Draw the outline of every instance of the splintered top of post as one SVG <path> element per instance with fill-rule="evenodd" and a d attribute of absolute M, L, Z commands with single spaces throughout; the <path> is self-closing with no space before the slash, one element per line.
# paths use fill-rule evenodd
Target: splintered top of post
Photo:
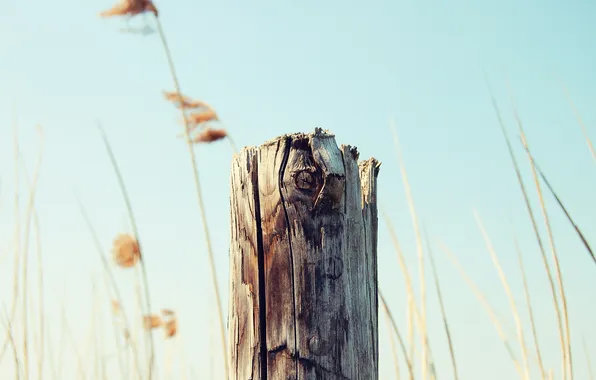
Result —
<path fill-rule="evenodd" d="M 320 127 L 316 127 L 314 132 L 308 133 L 300 132 L 281 135 L 266 141 L 259 147 L 264 147 L 277 144 L 282 140 L 298 141 L 313 140 L 313 138 L 333 139 L 335 143 L 335 135 L 328 130 L 326 130 Z M 374 158 L 371 158 L 358 164 L 363 167 L 367 165 L 374 165 L 374 172 L 375 177 L 378 173 L 381 163 Z M 360 155 L 356 146 L 346 145 L 342 144 L 340 147 L 343 152 L 344 146 L 350 153 L 354 160 L 358 161 Z M 250 150 L 254 149 L 254 146 L 247 146 L 240 151 Z M 244 155 L 241 153 L 236 153 L 235 156 Z"/>
<path fill-rule="evenodd" d="M 262 144 L 264 146 L 274 144 L 281 140 L 287 139 L 289 138 L 293 140 L 307 139 L 315 137 L 322 138 L 333 138 L 336 136 L 330 132 L 319 127 L 316 127 L 314 133 L 305 133 L 301 132 L 289 134 L 285 134 L 269 140 Z"/>

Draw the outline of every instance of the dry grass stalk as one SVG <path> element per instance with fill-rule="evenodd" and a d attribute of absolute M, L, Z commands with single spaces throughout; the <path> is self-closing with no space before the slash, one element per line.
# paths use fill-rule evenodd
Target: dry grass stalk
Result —
<path fill-rule="evenodd" d="M 402 178 L 407 199 L 411 218 L 416 238 L 416 244 L 418 255 L 419 276 L 420 286 L 420 306 L 421 312 L 420 316 L 421 322 L 422 357 L 421 374 L 421 380 L 426 380 L 428 367 L 430 362 L 428 357 L 429 353 L 426 316 L 426 283 L 424 266 L 424 253 L 420 228 L 411 190 L 406 170 L 395 123 L 392 121 L 391 125 L 393 130 L 394 142 Z"/>
<path fill-rule="evenodd" d="M 38 270 L 38 280 L 39 308 L 38 312 L 39 316 L 39 329 L 37 353 L 37 365 L 38 379 L 42 380 L 45 355 L 45 323 L 44 300 L 44 281 L 43 270 L 42 251 L 40 227 L 38 215 L 35 206 L 33 206 L 32 215 L 36 240 L 36 251 Z M 33 191 L 34 186 L 31 181 L 29 176 L 25 162 L 21 154 L 20 156 L 22 167 L 29 192 Z"/>
<path fill-rule="evenodd" d="M 396 344 L 394 339 L 393 334 L 389 334 L 389 338 L 392 356 L 396 378 L 396 380 L 400 380 L 400 372 L 399 361 Z M 388 330 L 392 330 L 391 320 L 386 310 L 384 313 L 386 325 Z"/>
<path fill-rule="evenodd" d="M 414 297 L 414 293 L 411 276 L 406 264 L 406 261 L 397 236 L 390 219 L 385 213 L 383 213 L 392 241 L 398 257 L 398 262 L 405 281 L 408 300 L 408 311 L 414 322 L 410 321 L 410 328 L 416 326 L 419 333 L 423 335 L 421 319 L 419 311 Z M 412 363 L 412 367 L 414 367 L 414 355 L 411 353 L 410 359 Z M 426 344 L 424 344 L 427 348 L 430 355 L 430 346 L 428 345 L 426 339 Z M 411 344 L 410 348 L 413 349 L 416 345 Z"/>
<path fill-rule="evenodd" d="M 67 338 L 70 340 L 71 346 L 76 357 L 76 361 L 77 375 L 79 379 L 85 379 L 83 359 L 81 355 L 81 350 L 78 346 L 76 339 L 71 327 L 65 309 L 64 304 L 61 300 L 60 304 L 63 326 L 63 338 Z M 60 366 L 62 370 L 62 367 L 64 359 L 65 349 L 61 349 L 61 356 L 60 358 L 61 364 Z"/>
<path fill-rule="evenodd" d="M 394 332 L 397 338 L 408 369 L 409 379 L 414 380 L 414 371 L 412 362 L 409 357 L 404 341 L 395 321 L 394 317 L 389 308 L 383 295 L 379 289 L 378 295 L 379 299 L 387 317 L 388 317 Z"/>
<path fill-rule="evenodd" d="M 533 165 L 544 182 L 552 195 L 553 196 L 568 220 L 575 230 L 591 258 L 596 265 L 596 257 L 594 251 L 579 227 L 571 216 L 569 212 L 562 202 L 560 198 L 557 194 L 545 175 L 540 168 L 536 161 L 531 155 L 531 153 L 527 150 L 528 154 L 532 157 L 532 165 Z"/>
<path fill-rule="evenodd" d="M 112 321 L 115 337 L 117 342 L 121 343 L 121 332 L 124 336 L 125 340 L 124 344 L 132 349 L 132 355 L 138 374 L 140 371 L 137 348 L 135 342 L 131 339 L 129 331 L 130 327 L 129 319 L 125 309 L 122 305 L 122 298 L 120 290 L 115 278 L 112 268 L 109 264 L 102 247 L 100 240 L 85 208 L 75 190 L 75 198 L 84 221 L 91 235 L 98 255 L 101 261 L 106 279 L 104 283 L 106 287 L 106 293 L 115 295 L 116 299 L 112 301 L 112 312 L 114 307 L 114 303 L 118 303 L 119 313 Z M 123 366 L 121 355 L 117 355 L 121 369 L 124 374 L 124 364 Z M 120 354 L 121 346 L 119 343 L 118 348 Z M 127 358 L 127 364 L 129 362 Z"/>
<path fill-rule="evenodd" d="M 2 324 L 8 335 L 8 340 L 10 343 L 12 349 L 14 361 L 15 363 L 16 379 L 19 380 L 21 379 L 21 367 L 18 355 L 17 346 L 14 340 L 12 325 L 6 309 L 3 310 L 5 315 L 2 319 Z M 6 321 L 3 320 L 6 319 Z"/>
<path fill-rule="evenodd" d="M 582 339 L 582 340 L 584 352 L 586 358 L 588 370 L 588 375 L 589 373 L 590 380 L 594 380 L 595 379 L 594 376 L 591 363 L 590 357 L 587 345 L 585 338 Z"/>
<path fill-rule="evenodd" d="M 40 168 L 42 162 L 44 143 L 43 133 L 41 127 L 37 125 L 37 130 L 40 137 L 40 146 L 36 165 L 34 171 L 32 182 L 30 187 L 28 203 L 26 211 L 25 220 L 24 242 L 22 255 L 23 257 L 22 277 L 23 301 L 22 309 L 23 315 L 23 329 L 24 375 L 27 380 L 29 377 L 29 371 L 30 367 L 29 362 L 29 325 L 28 318 L 29 314 L 27 309 L 28 307 L 28 284 L 29 252 L 31 225 L 35 207 L 35 197 Z"/>
<path fill-rule="evenodd" d="M 413 297 L 408 296 L 407 299 L 406 315 L 407 323 L 407 342 L 409 349 L 409 357 L 412 363 L 413 368 L 416 364 L 417 348 L 415 338 L 415 327 L 416 325 L 414 320 L 415 316 L 414 309 L 416 307 L 415 302 Z"/>
<path fill-rule="evenodd" d="M 99 130 L 107 152 L 115 173 L 117 177 L 119 186 L 124 200 L 132 228 L 133 236 L 138 237 L 138 230 L 131 201 L 121 172 L 117 161 L 106 134 L 101 125 L 97 125 Z M 145 300 L 146 312 L 150 313 L 151 308 L 149 284 L 149 281 L 144 260 L 139 242 L 136 240 L 136 248 L 138 251 L 138 257 L 141 262 L 140 268 L 143 276 L 143 286 L 145 294 Z M 148 333 L 146 337 L 149 343 L 147 348 L 149 357 L 148 370 L 148 380 L 152 380 L 153 375 L 155 350 L 154 352 L 154 343 L 152 334 Z"/>
<path fill-rule="evenodd" d="M 51 375 L 51 379 L 54 380 L 58 380 L 59 378 L 57 374 L 56 362 L 54 354 L 57 350 L 53 347 L 52 341 L 51 334 L 52 333 L 48 332 L 47 337 L 48 350 L 49 364 L 49 371 Z"/>
<path fill-rule="evenodd" d="M 452 262 L 462 277 L 471 289 L 481 304 L 487 312 L 499 336 L 504 344 L 507 351 L 514 364 L 516 370 L 521 379 L 523 377 L 523 373 L 520 365 L 511 346 L 500 321 L 496 313 L 488 301 L 486 297 L 470 277 L 455 256 L 448 247 L 441 242 L 438 243 Z"/>
<path fill-rule="evenodd" d="M 514 114 L 520 133 L 522 142 L 526 151 L 529 160 L 536 189 L 540 204 L 540 207 L 546 228 L 552 259 L 555 265 L 556 275 L 560 297 L 562 305 L 563 317 L 563 325 L 565 329 L 565 338 L 566 362 L 563 370 L 569 370 L 569 379 L 573 380 L 573 367 L 571 345 L 571 339 L 567 301 L 566 293 L 565 292 L 558 254 L 555 245 L 551 225 L 544 201 L 543 195 L 535 166 L 533 164 L 533 159 L 529 152 L 529 148 L 521 120 L 512 92 L 511 87 L 508 80 L 508 88 L 513 108 Z"/>
<path fill-rule="evenodd" d="M 546 380 L 546 372 L 544 366 L 541 352 L 538 340 L 534 316 L 528 284 L 525 270 L 521 253 L 517 239 L 517 238 L 514 234 L 514 238 L 515 248 L 517 253 L 524 289 L 524 293 L 530 321 L 534 343 L 535 350 L 542 380 Z"/>
<path fill-rule="evenodd" d="M 138 241 L 134 237 L 129 234 L 120 234 L 114 239 L 112 251 L 114 261 L 119 266 L 125 268 L 130 268 L 136 265 L 140 261 L 141 257 Z"/>
<path fill-rule="evenodd" d="M 450 354 L 453 370 L 454 380 L 459 380 L 459 376 L 458 372 L 454 346 L 453 344 L 451 332 L 447 318 L 446 312 L 443 299 L 438 273 L 435 263 L 434 256 L 430 243 L 428 239 L 428 235 L 425 234 L 427 243 L 432 272 L 435 284 L 435 287 L 438 299 L 445 331 L 447 337 Z"/>
<path fill-rule="evenodd" d="M 562 380 L 565 380 L 567 372 L 565 369 L 567 364 L 565 337 L 563 326 L 561 309 L 559 304 L 557 290 L 556 292 L 555 281 L 548 260 L 543 242 L 539 232 L 538 227 L 525 185 L 522 179 L 522 175 L 509 138 L 506 131 L 500 110 L 497 103 L 493 92 L 486 76 L 485 80 L 490 96 L 492 105 L 496 115 L 499 125 L 507 146 L 508 152 L 512 162 L 516 175 L 517 180 L 524 199 L 524 203 L 529 216 L 540 252 L 542 261 L 549 283 L 554 308 L 556 313 L 561 352 L 561 357 L 563 372 L 563 376 Z"/>
<path fill-rule="evenodd" d="M 143 325 L 145 330 L 148 331 L 164 326 L 164 322 L 160 316 L 156 315 L 149 315 L 143 317 Z"/>
<path fill-rule="evenodd" d="M 587 129 L 580 114 L 567 89 L 565 85 L 561 81 L 561 85 L 566 96 L 575 115 L 582 130 L 585 139 L 593 159 L 596 163 L 596 151 L 587 131 Z"/>
<path fill-rule="evenodd" d="M 479 228 L 491 257 L 493 264 L 496 269 L 507 297 L 509 301 L 514 320 L 516 325 L 518 337 L 522 354 L 522 358 L 524 365 L 524 376 L 526 380 L 530 380 L 530 371 L 527 352 L 526 344 L 525 344 L 523 327 L 515 301 L 509 283 L 501 265 L 492 243 L 479 215 L 475 210 L 474 214 Z"/>
<path fill-rule="evenodd" d="M 19 279 L 21 256 L 21 232 L 20 209 L 20 186 L 19 188 L 20 180 L 19 151 L 20 151 L 19 142 L 19 128 L 18 119 L 16 115 L 16 105 L 13 105 L 13 133 L 14 165 L 14 179 L 15 183 L 14 188 L 14 224 L 15 228 L 14 233 L 14 259 L 12 299 L 8 321 L 10 325 L 14 322 L 19 294 Z M 12 338 L 7 330 L 0 353 L 0 363 Z"/>
<path fill-rule="evenodd" d="M 189 132 L 189 124 L 185 109 L 181 108 L 181 113 L 185 123 L 185 136 L 191 162 L 196 193 L 206 241 L 211 277 L 217 305 L 218 319 L 220 329 L 221 345 L 223 357 L 227 357 L 227 346 L 225 328 L 225 321 L 216 273 L 213 250 L 209 230 L 208 222 L 205 210 L 195 153 Z M 175 90 L 178 96 L 182 96 L 180 85 L 172 56 L 163 28 L 159 19 L 155 19 L 164 51 L 167 59 Z M 227 361 L 224 359 L 224 378 L 229 378 L 229 369 Z M 234 150 L 236 150 L 232 140 L 228 139 Z"/>
<path fill-rule="evenodd" d="M 100 13 L 99 15 L 104 18 L 118 16 L 133 16 L 141 14 L 147 12 L 152 12 L 157 18 L 158 14 L 157 9 L 151 0 L 121 0 L 111 8 L 107 10 Z"/>

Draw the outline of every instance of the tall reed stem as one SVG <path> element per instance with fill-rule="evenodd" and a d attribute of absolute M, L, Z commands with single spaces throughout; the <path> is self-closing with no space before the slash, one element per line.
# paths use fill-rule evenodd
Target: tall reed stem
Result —
<path fill-rule="evenodd" d="M 229 371 L 226 358 L 227 356 L 227 347 L 225 335 L 225 327 L 224 318 L 216 271 L 215 267 L 214 258 L 207 217 L 206 216 L 202 192 L 193 144 L 190 138 L 188 117 L 187 116 L 184 107 L 180 107 L 185 126 L 185 136 L 191 161 L 192 168 L 197 198 L 205 236 L 213 288 L 215 293 L 218 315 L 224 362 L 225 379 L 229 379 Z M 170 71 L 178 97 L 182 98 L 182 93 L 169 46 L 162 26 L 160 20 L 156 16 L 156 22 L 159 34 L 169 66 Z"/>
<path fill-rule="evenodd" d="M 133 211 L 132 206 L 125 183 L 118 164 L 105 133 L 101 125 L 98 125 L 106 149 L 117 177 L 122 194 L 125 202 L 134 236 L 137 241 L 141 258 L 140 260 L 145 296 L 145 302 L 147 311 L 147 315 L 151 314 L 151 308 L 149 287 L 149 283 L 146 268 L 145 256 L 143 254 L 136 221 Z M 154 361 L 154 343 L 151 331 L 147 331 L 146 336 L 149 342 L 149 355 L 148 376 L 148 380 L 152 380 Z"/>

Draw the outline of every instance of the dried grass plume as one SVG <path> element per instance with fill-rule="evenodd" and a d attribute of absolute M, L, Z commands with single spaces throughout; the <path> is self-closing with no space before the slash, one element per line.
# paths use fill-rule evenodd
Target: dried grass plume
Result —
<path fill-rule="evenodd" d="M 111 303 L 112 307 L 112 311 L 113 315 L 119 315 L 121 312 L 121 307 L 119 302 L 115 300 L 112 300 Z"/>
<path fill-rule="evenodd" d="M 173 103 L 177 108 L 185 110 L 186 109 L 195 110 L 183 119 L 183 124 L 187 123 L 188 133 L 191 134 L 191 142 L 196 143 L 210 143 L 227 137 L 227 131 L 224 129 L 219 129 L 211 128 L 207 123 L 219 121 L 219 117 L 213 108 L 206 103 L 175 92 L 170 92 L 164 91 L 164 95 L 165 99 Z M 178 137 L 184 137 L 184 134 L 179 134 Z M 198 127 L 199 132 L 194 133 Z"/>
<path fill-rule="evenodd" d="M 207 128 L 202 131 L 192 138 L 192 142 L 197 143 L 210 143 L 227 137 L 227 133 L 225 129 L 217 129 Z"/>
<path fill-rule="evenodd" d="M 178 328 L 178 324 L 177 320 L 174 316 L 166 322 L 164 326 L 165 334 L 165 338 L 170 338 L 174 337 L 177 333 Z"/>
<path fill-rule="evenodd" d="M 135 238 L 128 234 L 119 234 L 113 241 L 112 255 L 114 260 L 117 265 L 124 268 L 128 268 L 132 267 L 137 264 L 141 257 L 139 245 Z"/>
<path fill-rule="evenodd" d="M 105 17 L 103 18 L 118 16 L 133 16 L 147 12 L 152 12 L 157 18 L 158 14 L 157 9 L 151 0 L 121 0 L 111 8 L 107 10 L 100 13 L 100 17 Z"/>
<path fill-rule="evenodd" d="M 187 96 L 181 95 L 176 94 L 178 93 L 163 91 L 165 99 L 173 103 L 177 108 L 192 109 L 198 109 L 202 108 L 207 109 L 212 109 L 208 104 L 204 102 L 199 100 L 195 100 Z"/>
<path fill-rule="evenodd" d="M 156 315 L 149 315 L 143 317 L 143 325 L 145 329 L 145 330 L 149 331 L 156 328 L 162 327 L 164 323 L 160 316 Z"/>

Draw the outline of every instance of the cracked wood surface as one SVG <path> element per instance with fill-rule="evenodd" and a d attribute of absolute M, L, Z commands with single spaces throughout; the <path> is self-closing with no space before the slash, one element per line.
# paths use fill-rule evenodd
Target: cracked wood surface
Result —
<path fill-rule="evenodd" d="M 232 380 L 378 379 L 377 225 L 376 180 L 380 164 L 373 158 L 359 164 L 357 150 L 349 146 L 337 146 L 334 136 L 317 128 L 314 133 L 286 135 L 270 141 L 257 148 L 245 148 L 233 159 L 231 179 L 230 310 L 228 322 L 230 350 L 228 358 Z"/>

